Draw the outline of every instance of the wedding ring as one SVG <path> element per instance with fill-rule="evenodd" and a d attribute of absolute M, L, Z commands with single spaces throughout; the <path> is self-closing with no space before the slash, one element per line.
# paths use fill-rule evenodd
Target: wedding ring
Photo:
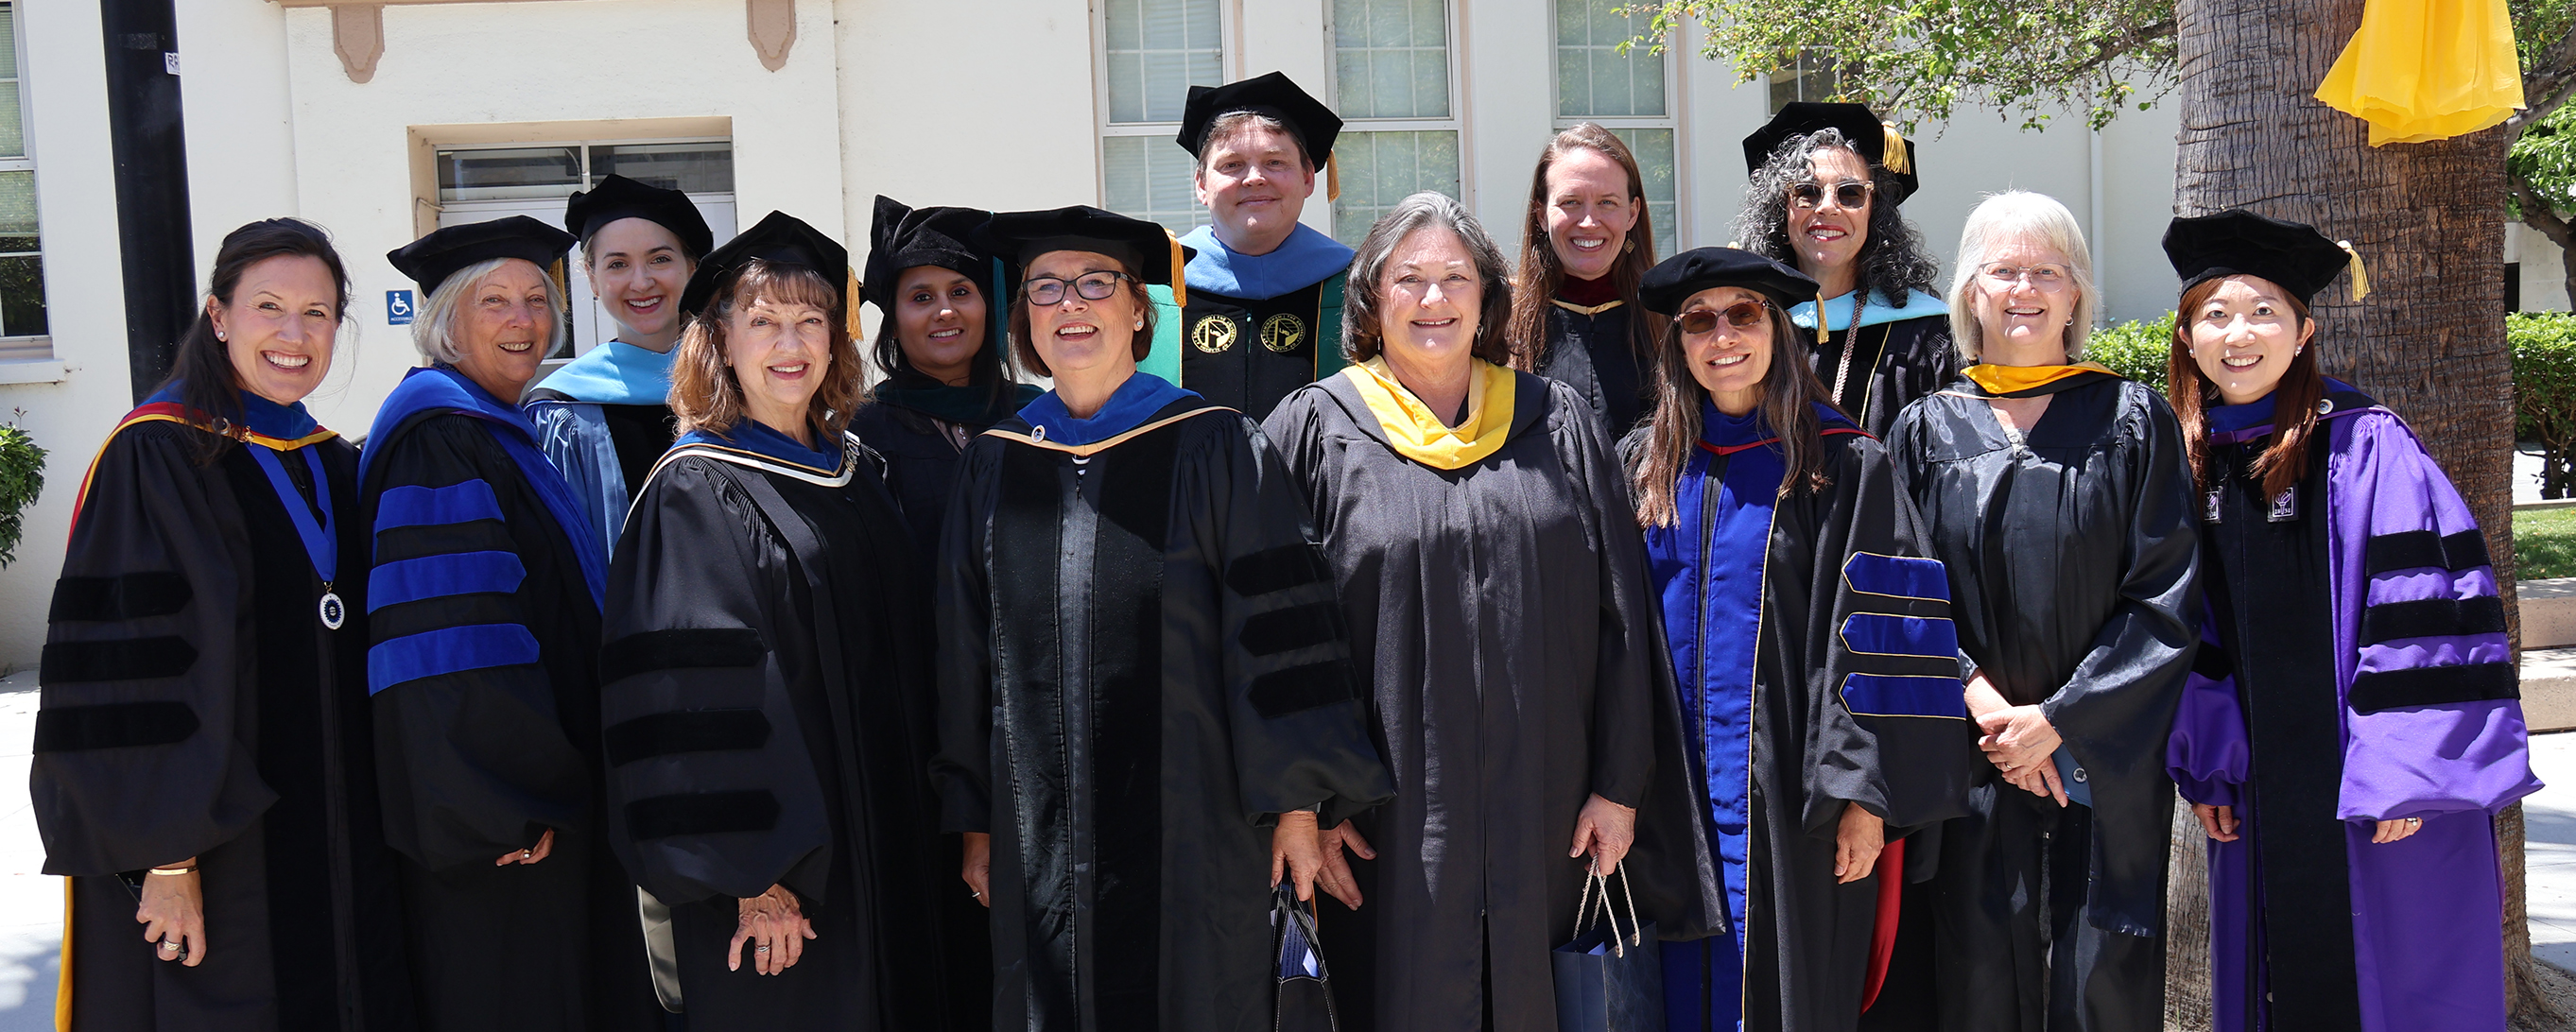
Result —
<path fill-rule="evenodd" d="M 767 945 L 757 945 L 754 952 L 765 953 L 770 951 L 771 947 Z"/>
<path fill-rule="evenodd" d="M 2423 820 L 2419 817 L 2411 817 L 2406 820 L 2410 826 L 2420 826 Z"/>
<path fill-rule="evenodd" d="M 159 944 L 161 949 L 176 951 L 179 947 L 179 943 L 169 940 L 164 940 Z"/>

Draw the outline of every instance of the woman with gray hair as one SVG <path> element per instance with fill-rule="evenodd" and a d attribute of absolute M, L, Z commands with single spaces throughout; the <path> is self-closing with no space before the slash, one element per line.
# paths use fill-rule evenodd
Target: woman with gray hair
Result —
<path fill-rule="evenodd" d="M 1343 338 L 1351 367 L 1291 394 L 1263 427 L 1315 517 L 1349 628 L 1352 656 L 1366 682 L 1374 736 L 1396 779 L 1395 802 L 1326 831 L 1324 888 L 1345 906 L 1322 909 L 1346 1029 L 1554 1030 L 1550 950 L 1571 938 L 1588 867 L 1608 875 L 1630 850 L 1650 777 L 1667 774 L 1659 798 L 1687 799 L 1678 765 L 1655 762 L 1656 711 L 1674 705 L 1656 677 L 1642 547 L 1619 463 L 1589 406 L 1571 386 L 1505 367 L 1510 288 L 1500 251 L 1460 202 L 1432 192 L 1406 197 L 1366 235 L 1349 278 Z"/>
<path fill-rule="evenodd" d="M 1940 267 L 1898 206 L 1919 187 L 1914 147 L 1861 104 L 1792 102 L 1742 143 L 1751 178 L 1736 231 L 1746 250 L 1788 263 L 1819 282 L 1818 295 L 1788 309 L 1793 324 L 1813 332 L 1811 359 L 1830 400 L 1869 433 L 1883 438 L 1905 405 L 1946 385 L 1958 369 L 1943 301 L 1932 293 Z"/>
<path fill-rule="evenodd" d="M 2063 204 L 2040 194 L 2012 191 L 1988 198 L 1968 217 L 1949 299 L 1954 334 L 1970 364 L 1953 385 L 1906 408 L 1887 445 L 1928 530 L 1927 552 L 1947 568 L 1967 702 L 1987 764 L 1969 793 L 1969 814 L 1942 826 L 1937 923 L 1940 1026 L 1946 1030 L 2054 1029 L 2113 1032 L 2162 1028 L 2164 881 L 2174 786 L 2165 773 L 2164 744 L 2199 634 L 2200 602 L 2191 470 L 2174 413 L 2159 392 L 2079 359 L 2098 298 L 2081 230 Z"/>
<path fill-rule="evenodd" d="M 361 456 L 362 523 L 370 530 L 368 671 L 385 839 L 398 854 L 419 1020 L 424 1030 L 579 1030 L 659 1027 L 637 920 L 635 886 L 603 841 L 598 665 L 606 549 L 515 403 L 563 321 L 561 286 L 548 270 L 570 249 L 571 235 L 524 216 L 442 229 L 387 255 L 428 297 L 412 330 L 427 367 L 412 370 L 382 405 Z"/>

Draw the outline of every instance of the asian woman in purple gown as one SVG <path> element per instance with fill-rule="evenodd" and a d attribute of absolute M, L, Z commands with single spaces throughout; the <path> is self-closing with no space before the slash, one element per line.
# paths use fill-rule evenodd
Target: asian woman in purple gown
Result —
<path fill-rule="evenodd" d="M 2224 1032 L 2271 1028 L 2276 1015 L 2315 1028 L 2493 1030 L 2505 1027 L 2500 875 L 2491 814 L 2540 787 L 2530 770 L 2503 610 L 2482 534 L 2459 494 L 2402 419 L 2346 383 L 2322 375 L 2309 301 L 2352 260 L 2347 250 L 2311 227 L 2233 210 L 2174 221 L 2163 243 L 2184 285 L 2171 355 L 2170 399 L 2183 428 L 2200 495 L 2207 609 L 2204 636 L 2169 743 L 2169 771 L 2209 837 L 2214 1028 Z M 2353 294 L 2367 293 L 2356 263 Z"/>

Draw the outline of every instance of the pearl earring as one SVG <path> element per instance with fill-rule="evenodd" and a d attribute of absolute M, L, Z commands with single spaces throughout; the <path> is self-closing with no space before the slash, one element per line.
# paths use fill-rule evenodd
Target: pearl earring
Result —
<path fill-rule="evenodd" d="M 216 335 L 219 342 L 224 342 L 228 340 L 227 335 L 222 331 L 217 331 Z"/>

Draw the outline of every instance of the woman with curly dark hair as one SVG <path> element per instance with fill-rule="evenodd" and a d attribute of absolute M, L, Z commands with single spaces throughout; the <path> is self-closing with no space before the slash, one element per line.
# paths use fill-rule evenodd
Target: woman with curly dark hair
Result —
<path fill-rule="evenodd" d="M 1789 311 L 1796 325 L 1814 331 L 1815 368 L 1832 401 L 1869 433 L 1883 437 L 1905 405 L 1946 385 L 1958 368 L 1944 304 L 1933 289 L 1940 267 L 1898 208 L 1918 188 L 1912 145 L 1862 105 L 1794 102 L 1743 142 L 1751 179 L 1736 232 L 1743 248 L 1792 265 L 1819 283 L 1820 302 L 1801 303 Z"/>

